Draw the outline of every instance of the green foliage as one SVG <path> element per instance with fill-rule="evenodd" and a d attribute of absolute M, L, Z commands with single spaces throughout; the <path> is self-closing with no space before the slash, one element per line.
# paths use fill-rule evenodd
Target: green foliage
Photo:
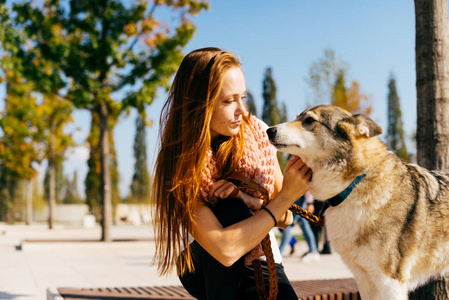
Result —
<path fill-rule="evenodd" d="M 138 1 L 126 8 L 122 1 L 112 0 L 72 0 L 62 3 L 57 0 L 45 0 L 41 2 L 22 2 L 13 4 L 14 18 L 10 18 L 11 14 L 5 7 L 4 2 L 0 2 L 0 19 L 3 30 L 0 34 L 2 49 L 6 50 L 2 58 L 2 67 L 17 72 L 31 82 L 40 82 L 37 90 L 45 95 L 57 95 L 60 90 L 64 88 L 64 98 L 69 100 L 78 108 L 87 109 L 96 114 L 106 127 L 102 127 L 97 136 L 103 136 L 108 130 L 111 141 L 113 127 L 121 113 L 134 106 L 140 112 L 153 101 L 159 88 L 168 88 L 170 78 L 177 68 L 183 56 L 182 51 L 196 29 L 190 19 L 208 7 L 208 2 L 200 0 L 170 0 Z M 89 165 L 92 170 L 85 181 L 92 182 L 101 181 L 92 177 L 101 174 L 97 165 L 98 160 L 93 158 Z M 111 174 L 104 174 L 103 178 L 111 178 L 113 190 L 119 180 L 115 162 L 112 158 Z M 91 154 L 109 156 L 110 154 L 98 148 L 99 142 L 91 145 Z M 169 11 L 170 17 L 169 22 L 157 18 L 156 12 L 161 10 L 163 15 Z M 126 95 L 121 99 L 113 99 L 113 95 Z M 95 184 L 97 191 L 105 191 L 100 186 Z M 118 194 L 112 190 L 112 195 L 117 200 Z"/>
<path fill-rule="evenodd" d="M 0 114 L 0 127 L 4 134 L 0 139 L 0 159 L 9 170 L 21 179 L 32 179 L 37 173 L 31 164 L 41 161 L 44 155 L 40 143 L 43 137 L 40 131 L 42 118 L 36 102 L 36 98 L 31 93 L 33 86 L 28 83 L 22 83 L 22 78 L 14 76 L 14 73 L 6 75 L 7 80 L 6 89 L 7 95 L 5 99 L 5 108 Z"/>
<path fill-rule="evenodd" d="M 263 121 L 270 126 L 280 123 L 280 115 L 279 108 L 277 103 L 276 94 L 276 85 L 274 80 L 272 76 L 272 72 L 271 68 L 267 68 L 265 72 L 263 83 L 263 96 L 264 102 L 262 118 Z"/>
<path fill-rule="evenodd" d="M 61 163 L 64 159 L 64 154 L 69 147 L 75 145 L 71 135 L 65 132 L 66 126 L 68 123 L 73 121 L 72 114 L 73 106 L 70 102 L 54 93 L 43 94 L 43 100 L 38 109 L 41 113 L 42 117 L 42 121 L 40 130 L 43 134 L 46 156 L 49 160 L 53 160 L 57 163 Z"/>
<path fill-rule="evenodd" d="M 39 133 L 38 140 L 36 140 L 37 135 L 32 136 L 36 143 L 40 143 L 38 150 L 44 153 L 49 162 L 49 168 L 62 162 L 64 153 L 68 146 L 73 144 L 72 137 L 64 132 L 65 125 L 71 121 L 72 104 L 59 95 L 60 90 L 65 86 L 60 70 L 60 63 L 49 59 L 45 51 L 56 49 L 59 53 L 66 46 L 58 36 L 59 27 L 52 22 L 61 13 L 56 10 L 33 11 L 30 3 L 14 4 L 14 15 L 3 6 L 2 22 L 7 28 L 5 34 L 1 36 L 3 53 L 0 59 L 2 67 L 5 72 L 4 80 L 10 85 L 17 86 L 18 83 L 28 84 L 30 91 L 41 93 L 42 99 L 30 98 L 37 104 L 32 107 L 26 107 L 24 102 L 20 103 L 26 109 L 31 109 L 38 118 L 33 124 Z M 14 93 L 11 89 L 7 93 L 9 98 Z M 8 121 L 4 125 L 9 128 L 12 124 Z M 43 27 L 38 30 L 34 27 L 38 24 Z M 47 185 L 46 195 L 50 194 Z M 36 45 L 44 45 L 42 48 Z M 23 163 L 19 159 L 18 164 Z"/>
<path fill-rule="evenodd" d="M 280 123 L 283 123 L 288 121 L 287 108 L 285 101 L 284 103 L 283 101 L 282 105 L 279 110 L 280 112 Z"/>
<path fill-rule="evenodd" d="M 134 173 L 130 189 L 131 191 L 131 196 L 127 198 L 129 202 L 140 203 L 148 203 L 150 194 L 150 177 L 148 169 L 147 157 L 146 148 L 146 122 L 146 118 L 145 114 L 138 114 L 136 121 L 136 133 L 134 143 L 134 156 L 135 158 Z"/>
<path fill-rule="evenodd" d="M 64 197 L 65 191 L 65 184 L 66 186 L 65 179 L 63 173 L 63 165 L 62 161 L 57 161 L 55 165 L 55 201 L 57 202 L 61 202 Z M 44 191 L 43 196 L 46 201 L 50 200 L 49 199 L 49 168 L 46 169 L 44 180 Z"/>
<path fill-rule="evenodd" d="M 350 112 L 355 114 L 359 114 L 370 115 L 372 108 L 369 96 L 365 95 L 360 89 L 359 83 L 353 80 L 350 87 L 346 86 L 345 78 L 345 74 L 344 70 L 340 70 L 337 74 L 336 80 L 331 97 L 331 104 L 344 108 Z"/>
<path fill-rule="evenodd" d="M 19 179 L 16 174 L 6 167 L 4 163 L 0 159 L 0 221 L 4 222 L 13 223 L 16 221 L 16 215 L 20 214 L 23 210 L 23 205 L 18 201 L 19 187 Z"/>
<path fill-rule="evenodd" d="M 77 178 L 77 172 L 75 171 L 73 175 L 72 181 L 67 178 L 65 178 L 65 194 L 63 198 L 63 202 L 68 204 L 85 203 L 79 194 L 77 186 L 78 179 Z"/>
<path fill-rule="evenodd" d="M 247 100 L 245 104 L 245 106 L 248 112 L 253 115 L 256 116 L 257 116 L 257 111 L 253 95 L 248 91 L 247 94 Z"/>
<path fill-rule="evenodd" d="M 102 214 L 101 177 L 100 145 L 99 144 L 100 131 L 99 124 L 99 116 L 95 111 L 91 111 L 91 129 L 87 140 L 90 146 L 90 155 L 87 162 L 88 166 L 88 172 L 85 181 L 86 203 L 89 207 L 90 212 L 95 215 L 97 220 L 102 220 Z M 114 147 L 113 134 L 110 130 L 109 135 L 110 150 L 109 157 L 110 166 L 112 205 L 114 206 L 120 202 L 121 202 L 118 188 L 119 180 L 119 175 L 117 165 L 117 156 Z M 114 128 L 116 121 L 114 118 L 109 118 L 109 126 Z"/>
<path fill-rule="evenodd" d="M 23 72 L 26 67 L 21 59 L 21 53 L 23 52 L 20 47 L 25 41 L 23 31 L 15 27 L 11 19 L 11 11 L 4 3 L 0 3 L 0 40 L 0 44 L 2 51 L 0 54 L 0 65 L 3 72 L 0 78 L 0 82 L 6 82 L 6 96 L 4 109 L 0 114 L 0 125 L 3 135 L 0 139 L 0 158 L 8 172 L 21 179 L 30 179 L 36 175 L 36 171 L 32 167 L 32 163 L 41 160 L 43 155 L 38 143 L 43 138 L 39 130 L 42 126 L 41 121 L 41 116 L 38 111 L 37 99 L 32 93 L 35 87 L 32 82 L 27 82 L 23 76 Z"/>
<path fill-rule="evenodd" d="M 309 70 L 309 75 L 306 81 L 310 88 L 312 93 L 311 98 L 312 102 L 308 105 L 315 105 L 329 103 L 332 95 L 335 83 L 336 83 L 338 74 L 347 70 L 347 64 L 342 60 L 337 63 L 335 56 L 335 52 L 329 48 L 324 50 L 324 55 L 318 59 L 318 61 L 313 62 Z"/>
<path fill-rule="evenodd" d="M 55 57 L 54 61 L 61 61 L 64 74 L 72 80 L 68 95 L 77 107 L 92 109 L 101 102 L 107 103 L 109 111 L 123 110 L 129 107 L 136 107 L 140 110 L 146 105 L 152 102 L 159 87 L 167 87 L 169 80 L 183 57 L 182 49 L 193 36 L 195 27 L 188 18 L 195 15 L 209 6 L 203 1 L 140 1 L 126 8 L 121 1 L 109 0 L 103 1 L 95 0 L 74 0 L 69 2 L 69 8 L 67 12 L 63 5 L 57 5 L 58 13 L 50 27 L 54 29 L 52 35 L 59 35 L 64 42 L 59 43 L 57 47 L 51 47 L 46 53 L 46 58 Z M 172 11 L 172 24 L 156 19 L 156 13 L 158 9 Z M 39 16 L 40 9 L 23 6 L 24 22 L 34 15 Z M 119 104 L 110 98 L 110 94 L 124 89 L 126 95 Z M 47 3 L 47 8 L 55 4 Z"/>
<path fill-rule="evenodd" d="M 348 105 L 348 101 L 346 85 L 345 80 L 345 73 L 343 70 L 339 70 L 337 74 L 336 81 L 333 88 L 331 99 L 331 104 L 334 105 L 339 106 L 346 109 Z"/>
<path fill-rule="evenodd" d="M 388 82 L 388 121 L 387 142 L 387 146 L 401 158 L 408 163 L 410 161 L 405 141 L 405 136 L 403 128 L 402 119 L 402 110 L 401 112 L 399 97 L 397 93 L 396 85 L 396 81 L 392 73 Z"/>
<path fill-rule="evenodd" d="M 362 91 L 359 84 L 356 80 L 352 80 L 350 87 L 346 83 L 346 76 L 348 68 L 348 64 L 342 59 L 337 61 L 335 53 L 332 49 L 325 49 L 324 55 L 315 62 L 313 62 L 309 70 L 309 76 L 306 81 L 310 88 L 311 92 L 311 102 L 307 105 L 331 104 L 341 107 L 353 113 L 358 113 L 366 115 L 370 115 L 372 109 L 371 98 Z"/>
<path fill-rule="evenodd" d="M 286 153 L 278 151 L 277 156 L 282 172 L 284 170 L 287 164 L 289 159 L 289 155 Z M 287 111 L 287 107 L 285 102 L 283 102 L 282 105 L 279 110 L 280 114 L 280 123 L 283 123 L 288 121 Z"/>
<path fill-rule="evenodd" d="M 48 201 L 44 199 L 44 195 L 43 194 L 37 177 L 34 177 L 32 181 L 32 188 L 33 192 L 32 199 L 32 206 L 34 210 L 40 211 L 44 210 L 47 205 L 48 207 Z"/>
<path fill-rule="evenodd" d="M 280 110 L 276 96 L 276 85 L 273 77 L 271 68 L 267 68 L 265 74 L 263 82 L 263 94 L 264 102 L 262 119 L 267 125 L 271 126 L 287 121 L 286 106 L 284 102 Z M 277 157 L 282 171 L 287 164 L 288 158 L 286 154 L 281 152 L 277 152 Z"/>

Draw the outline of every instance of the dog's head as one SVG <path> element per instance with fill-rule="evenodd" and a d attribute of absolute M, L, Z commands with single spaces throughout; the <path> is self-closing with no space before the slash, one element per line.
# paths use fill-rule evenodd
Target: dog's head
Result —
<path fill-rule="evenodd" d="M 350 162 L 362 144 L 374 137 L 382 133 L 381 127 L 367 117 L 362 115 L 354 115 L 339 107 L 328 105 L 321 105 L 310 108 L 299 114 L 295 120 L 290 122 L 280 124 L 269 128 L 267 131 L 271 143 L 280 151 L 299 156 L 312 168 L 316 167 L 335 168 L 338 164 L 347 167 Z"/>

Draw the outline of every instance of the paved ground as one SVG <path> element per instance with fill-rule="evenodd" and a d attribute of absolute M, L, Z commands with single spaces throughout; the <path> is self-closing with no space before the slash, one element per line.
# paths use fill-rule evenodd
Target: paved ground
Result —
<path fill-rule="evenodd" d="M 100 227 L 89 229 L 79 227 L 58 226 L 52 230 L 48 230 L 44 224 L 28 226 L 24 225 L 7 225 L 0 223 L 0 299 L 29 300 L 37 300 L 46 299 L 47 289 L 54 289 L 60 287 L 112 287 L 170 285 L 180 285 L 179 281 L 175 274 L 167 277 L 158 277 L 155 266 L 150 265 L 154 252 L 154 244 L 151 240 L 153 232 L 146 226 L 134 226 L 128 225 L 114 226 L 111 233 L 113 239 L 127 240 L 109 243 L 95 242 L 73 242 L 73 240 L 93 240 L 100 238 Z M 299 255 L 307 250 L 306 242 L 300 242 L 295 254 L 291 256 L 285 256 L 283 261 L 287 274 L 291 280 L 348 278 L 353 276 L 342 263 L 338 254 L 322 255 L 320 262 L 306 264 L 300 262 Z M 34 240 L 58 240 L 58 242 L 38 242 Z M 72 240 L 70 243 L 62 240 Z"/>

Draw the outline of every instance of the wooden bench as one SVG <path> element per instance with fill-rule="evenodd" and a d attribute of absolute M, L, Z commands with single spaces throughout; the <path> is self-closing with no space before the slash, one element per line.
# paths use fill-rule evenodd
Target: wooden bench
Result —
<path fill-rule="evenodd" d="M 64 300 L 76 300 L 87 299 L 91 300 L 134 299 L 174 299 L 178 300 L 189 299 L 194 299 L 182 286 L 158 286 L 156 287 L 135 287 L 79 289 L 65 288 L 59 288 L 58 291 Z M 318 280 L 298 281 L 292 281 L 291 283 L 299 299 L 306 300 L 357 300 L 361 299 L 358 290 L 356 282 L 352 277 L 347 279 Z"/>

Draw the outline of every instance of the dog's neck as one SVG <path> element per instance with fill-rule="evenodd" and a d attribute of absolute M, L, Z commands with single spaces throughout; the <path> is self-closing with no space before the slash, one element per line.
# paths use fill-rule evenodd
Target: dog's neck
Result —
<path fill-rule="evenodd" d="M 387 153 L 385 145 L 376 138 L 371 140 L 363 145 L 359 145 L 358 151 L 353 151 L 351 155 L 346 157 L 343 155 L 340 161 L 329 155 L 322 155 L 318 156 L 310 153 L 304 153 L 301 157 L 306 164 L 312 169 L 313 175 L 310 187 L 310 192 L 316 199 L 325 200 L 334 197 L 346 189 L 353 181 L 358 176 L 365 173 L 374 166 L 382 164 L 383 159 Z"/>
<path fill-rule="evenodd" d="M 351 178 L 346 178 L 341 176 L 341 173 L 334 171 L 336 170 L 313 169 L 312 166 L 313 176 L 310 186 L 310 193 L 317 199 L 322 200 L 326 200 L 331 198 L 343 192 L 355 179 L 358 175 Z M 363 174 L 363 171 L 358 174 Z"/>
<path fill-rule="evenodd" d="M 343 202 L 349 195 L 355 187 L 366 175 L 366 173 L 363 174 L 358 176 L 357 176 L 347 188 L 340 193 L 333 197 L 326 200 L 329 204 L 329 205 L 333 207 L 337 206 Z"/>

